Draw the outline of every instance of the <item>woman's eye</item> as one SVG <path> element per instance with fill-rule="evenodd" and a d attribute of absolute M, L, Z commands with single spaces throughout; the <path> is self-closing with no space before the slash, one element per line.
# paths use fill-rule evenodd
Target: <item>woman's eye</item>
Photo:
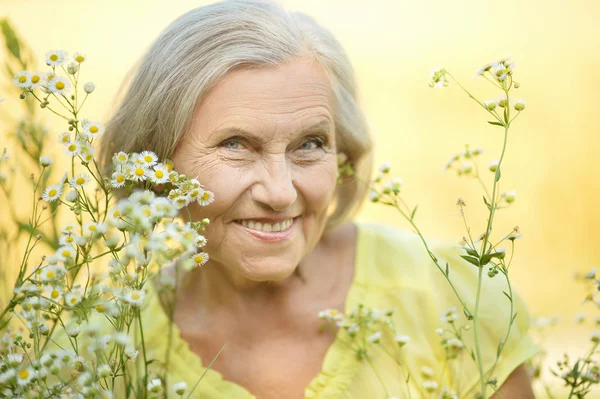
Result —
<path fill-rule="evenodd" d="M 221 145 L 222 147 L 233 150 L 238 150 L 243 148 L 243 146 L 239 139 L 232 138 L 234 139 L 229 139 L 222 142 Z"/>
<path fill-rule="evenodd" d="M 313 138 L 310 138 L 301 145 L 301 149 L 306 150 L 310 150 L 314 149 L 321 148 L 325 145 L 322 139 L 315 137 L 311 137 Z"/>

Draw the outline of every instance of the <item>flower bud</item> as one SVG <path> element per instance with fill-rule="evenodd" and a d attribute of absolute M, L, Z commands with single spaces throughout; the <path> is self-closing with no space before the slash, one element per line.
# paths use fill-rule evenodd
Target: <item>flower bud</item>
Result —
<path fill-rule="evenodd" d="M 65 199 L 68 201 L 73 203 L 77 201 L 78 196 L 78 192 L 75 190 L 71 190 L 65 195 Z"/>
<path fill-rule="evenodd" d="M 526 104 L 526 100 L 521 98 L 519 99 L 518 99 L 514 105 L 514 109 L 520 112 L 521 111 L 525 109 Z"/>
<path fill-rule="evenodd" d="M 513 82 L 514 88 L 517 89 L 521 86 L 520 85 L 518 82 Z"/>
<path fill-rule="evenodd" d="M 498 160 L 494 161 L 493 161 L 488 164 L 488 169 L 493 172 L 496 172 L 499 162 Z"/>
<path fill-rule="evenodd" d="M 53 162 L 52 158 L 45 156 L 41 156 L 39 159 L 41 166 L 46 167 L 50 166 Z"/>
<path fill-rule="evenodd" d="M 489 110 L 491 111 L 495 109 L 498 105 L 498 101 L 496 100 L 485 100 L 484 103 L 485 107 Z"/>
<path fill-rule="evenodd" d="M 95 90 L 96 86 L 93 82 L 90 81 L 84 84 L 84 91 L 89 94 L 93 92 Z"/>
<path fill-rule="evenodd" d="M 512 190 L 513 191 L 508 191 L 504 193 L 505 200 L 507 203 L 511 203 L 515 201 L 516 197 L 516 191 Z"/>

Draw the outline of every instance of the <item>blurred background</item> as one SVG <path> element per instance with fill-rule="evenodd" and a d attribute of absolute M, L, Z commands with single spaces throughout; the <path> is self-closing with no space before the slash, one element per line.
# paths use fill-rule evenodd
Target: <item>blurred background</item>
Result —
<path fill-rule="evenodd" d="M 496 214 L 494 235 L 499 239 L 518 225 L 523 237 L 516 241 L 516 250 L 511 272 L 513 284 L 529 305 L 532 316 L 560 316 L 560 323 L 546 334 L 547 364 L 553 364 L 567 349 L 573 358 L 589 348 L 589 334 L 595 323 L 594 307 L 580 305 L 586 293 L 573 278 L 574 271 L 585 272 L 600 264 L 598 195 L 600 173 L 596 164 L 600 148 L 595 118 L 600 86 L 600 45 L 597 18 L 600 13 L 600 1 L 495 1 L 437 0 L 413 1 L 281 0 L 288 9 L 307 13 L 332 31 L 345 48 L 355 68 L 361 93 L 361 100 L 376 143 L 375 165 L 390 160 L 393 174 L 404 179 L 404 197 L 410 205 L 420 204 L 415 221 L 425 235 L 458 243 L 466 232 L 455 201 L 461 196 L 467 204 L 466 215 L 475 237 L 485 230 L 487 210 L 481 201 L 482 189 L 476 181 L 442 169 L 450 157 L 465 150 L 465 145 L 485 150 L 478 160 L 482 176 L 491 191 L 493 175 L 485 166 L 500 157 L 503 131 L 486 123 L 487 115 L 452 82 L 445 90 L 429 89 L 429 72 L 436 67 L 445 67 L 481 100 L 495 98 L 501 93 L 485 80 L 471 78 L 482 65 L 508 56 L 516 63 L 514 79 L 522 85 L 512 96 L 526 98 L 528 107 L 512 126 L 499 190 L 516 190 L 517 199 L 511 207 Z M 93 80 L 98 87 L 86 104 L 88 118 L 105 120 L 125 75 L 158 34 L 173 20 L 187 11 L 213 1 L 104 0 L 0 1 L 0 17 L 7 17 L 39 61 L 39 70 L 45 70 L 42 59 L 47 50 L 59 48 L 87 53 L 88 60 L 82 68 L 82 81 Z M 0 98 L 6 98 L 0 110 L 0 143 L 5 142 L 3 134 L 17 119 L 20 103 L 4 73 L 0 85 Z M 358 220 L 382 222 L 410 229 L 398 214 L 382 206 L 367 204 L 360 212 Z M 59 134 L 65 126 L 48 112 L 41 113 L 51 133 Z M 572 320 L 578 312 L 585 311 L 588 320 L 577 326 Z"/>

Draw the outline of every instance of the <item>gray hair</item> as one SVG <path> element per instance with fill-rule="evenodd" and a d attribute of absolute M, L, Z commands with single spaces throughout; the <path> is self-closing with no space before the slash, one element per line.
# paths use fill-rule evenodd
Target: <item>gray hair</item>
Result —
<path fill-rule="evenodd" d="M 359 180 L 369 180 L 372 164 L 372 145 L 366 121 L 358 102 L 358 93 L 353 68 L 343 48 L 331 33 L 306 14 L 287 11 L 273 0 L 226 0 L 189 11 L 170 24 L 158 37 L 126 78 L 130 83 L 126 92 L 107 124 L 105 134 L 101 141 L 101 162 L 105 171 L 110 170 L 112 156 L 116 151 L 137 152 L 144 150 L 154 151 L 160 159 L 170 159 L 179 141 L 189 130 L 195 108 L 203 96 L 229 71 L 236 67 L 274 67 L 288 63 L 298 57 L 312 56 L 324 70 L 330 79 L 333 95 L 332 109 L 336 133 L 337 151 L 344 153 L 357 172 L 357 178 L 346 178 L 338 185 L 327 223 L 327 229 L 337 226 L 354 214 L 365 198 L 367 186 Z"/>

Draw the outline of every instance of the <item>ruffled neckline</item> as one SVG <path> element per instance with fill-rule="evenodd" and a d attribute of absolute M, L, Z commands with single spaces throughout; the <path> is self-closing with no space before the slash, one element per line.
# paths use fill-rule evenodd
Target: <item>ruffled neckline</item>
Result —
<path fill-rule="evenodd" d="M 318 399 L 338 399 L 348 387 L 357 373 L 361 363 L 354 351 L 349 348 L 342 338 L 343 329 L 339 329 L 332 343 L 326 351 L 321 370 L 311 381 L 305 389 L 305 398 Z M 176 364 L 184 365 L 187 370 L 197 370 L 197 378 L 203 375 L 202 379 L 194 391 L 193 397 L 256 399 L 248 390 L 234 382 L 224 379 L 221 373 L 217 371 L 204 366 L 199 355 L 192 351 L 188 343 L 181 336 L 181 332 L 177 325 L 173 323 L 172 340 L 170 354 L 170 374 L 176 373 Z M 154 284 L 150 283 L 147 294 L 147 307 L 145 313 L 149 320 L 143 324 L 148 325 L 147 338 L 153 349 L 160 353 L 166 351 L 170 321 L 159 299 L 157 289 Z M 346 314 L 364 300 L 366 283 L 364 269 L 367 265 L 368 242 L 365 229 L 358 223 L 354 222 L 357 230 L 354 276 L 345 300 L 344 309 Z M 197 381 L 187 381 L 188 386 L 191 390 Z"/>

